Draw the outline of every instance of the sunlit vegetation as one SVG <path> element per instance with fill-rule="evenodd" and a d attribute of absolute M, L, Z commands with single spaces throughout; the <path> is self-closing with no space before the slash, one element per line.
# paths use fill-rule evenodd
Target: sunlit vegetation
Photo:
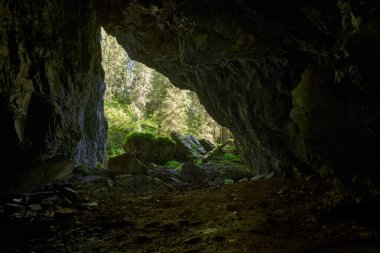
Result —
<path fill-rule="evenodd" d="M 165 165 L 166 168 L 171 169 L 180 170 L 182 167 L 183 163 L 179 162 L 175 160 L 172 160 L 168 161 Z"/>
<path fill-rule="evenodd" d="M 194 92 L 179 89 L 172 85 L 170 81 L 164 76 L 158 72 L 147 67 L 143 64 L 130 59 L 123 48 L 119 46 L 115 38 L 102 31 L 102 49 L 103 59 L 102 63 L 105 71 L 105 82 L 107 87 L 105 97 L 105 111 L 108 122 L 108 134 L 107 153 L 109 157 L 115 156 L 123 153 L 122 146 L 127 135 L 132 132 L 149 132 L 153 134 L 157 134 L 169 136 L 171 131 L 175 131 L 184 134 L 192 134 L 199 138 L 204 138 L 216 143 L 222 142 L 222 127 L 215 122 L 208 114 L 205 109 L 201 104 Z"/>

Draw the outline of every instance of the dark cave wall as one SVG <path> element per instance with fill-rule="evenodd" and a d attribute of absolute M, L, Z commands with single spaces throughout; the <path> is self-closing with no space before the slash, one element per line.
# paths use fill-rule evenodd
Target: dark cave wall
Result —
<path fill-rule="evenodd" d="M 98 1 L 100 20 L 106 31 L 115 36 L 131 57 L 156 69 L 169 77 L 177 87 L 195 90 L 211 115 L 222 124 L 230 128 L 244 145 L 245 158 L 255 173 L 267 173 L 273 171 L 282 176 L 317 173 L 334 178 L 343 191 L 352 191 L 362 194 L 376 194 L 376 186 L 379 182 L 379 175 L 380 87 L 377 78 L 380 36 L 379 1 L 287 1 L 283 3 L 279 1 L 187 0 L 175 1 L 125 1 Z"/>
<path fill-rule="evenodd" d="M 103 114 L 103 71 L 101 67 L 100 29 L 93 4 L 88 1 L 66 1 L 62 0 L 46 1 L 10 1 L 0 0 L 0 83 L 0 124 L 1 144 L 0 189 L 27 191 L 51 180 L 62 173 L 69 171 L 77 164 L 86 164 L 93 165 L 103 159 L 106 137 L 106 126 Z"/>

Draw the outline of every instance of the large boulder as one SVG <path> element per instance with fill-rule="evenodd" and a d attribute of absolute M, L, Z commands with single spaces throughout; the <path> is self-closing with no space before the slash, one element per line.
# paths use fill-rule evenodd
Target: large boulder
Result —
<path fill-rule="evenodd" d="M 152 134 L 148 133 L 140 133 L 134 132 L 129 134 L 123 147 L 124 151 L 129 155 L 134 155 L 138 159 L 144 163 L 148 163 L 163 164 L 168 161 L 173 159 L 176 143 L 169 138 L 161 136 L 156 136 Z"/>
<path fill-rule="evenodd" d="M 144 165 L 133 155 L 126 154 L 123 154 L 118 156 L 109 159 L 108 164 L 109 169 L 112 174 L 120 174 L 145 175 L 149 174 L 149 172 L 148 168 Z"/>
<path fill-rule="evenodd" d="M 206 151 L 199 141 L 192 135 L 183 135 L 179 133 L 175 132 L 172 132 L 171 135 L 172 139 L 176 142 L 175 158 L 180 161 L 186 161 L 190 162 L 196 159 L 198 159 L 202 158 L 202 156 L 206 154 Z"/>

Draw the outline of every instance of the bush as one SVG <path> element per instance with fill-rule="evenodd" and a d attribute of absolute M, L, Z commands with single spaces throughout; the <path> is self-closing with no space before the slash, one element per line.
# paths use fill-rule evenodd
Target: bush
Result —
<path fill-rule="evenodd" d="M 234 153 L 233 153 L 228 152 L 224 154 L 223 159 L 229 160 L 232 161 L 241 161 L 241 160 L 240 156 Z"/>
<path fill-rule="evenodd" d="M 129 132 L 133 131 L 139 127 L 137 121 L 137 117 L 131 108 L 127 105 L 123 105 L 116 101 L 112 100 L 105 102 L 105 114 L 107 118 L 108 124 L 107 157 L 113 157 L 119 155 L 123 153 L 122 145 L 123 145 L 125 141 L 125 137 Z"/>

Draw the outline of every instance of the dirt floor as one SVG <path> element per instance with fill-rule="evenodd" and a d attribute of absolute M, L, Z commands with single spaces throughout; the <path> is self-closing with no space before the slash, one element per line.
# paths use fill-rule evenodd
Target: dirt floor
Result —
<path fill-rule="evenodd" d="M 377 209 L 369 204 L 354 204 L 343 201 L 335 194 L 331 185 L 324 183 L 278 179 L 265 179 L 226 185 L 221 187 L 179 192 L 162 192 L 158 194 L 127 194 L 117 190 L 101 189 L 87 189 L 77 185 L 75 189 L 90 200 L 88 205 L 75 208 L 64 208 L 50 216 L 46 210 L 43 216 L 25 219 L 3 214 L 1 216 L 1 233 L 0 252 L 55 252 L 221 252 L 380 252 L 380 248 L 369 248 L 365 251 L 318 251 L 314 249 L 323 245 L 335 244 L 342 241 L 346 246 L 348 242 L 375 241 L 379 236 L 379 227 Z"/>

